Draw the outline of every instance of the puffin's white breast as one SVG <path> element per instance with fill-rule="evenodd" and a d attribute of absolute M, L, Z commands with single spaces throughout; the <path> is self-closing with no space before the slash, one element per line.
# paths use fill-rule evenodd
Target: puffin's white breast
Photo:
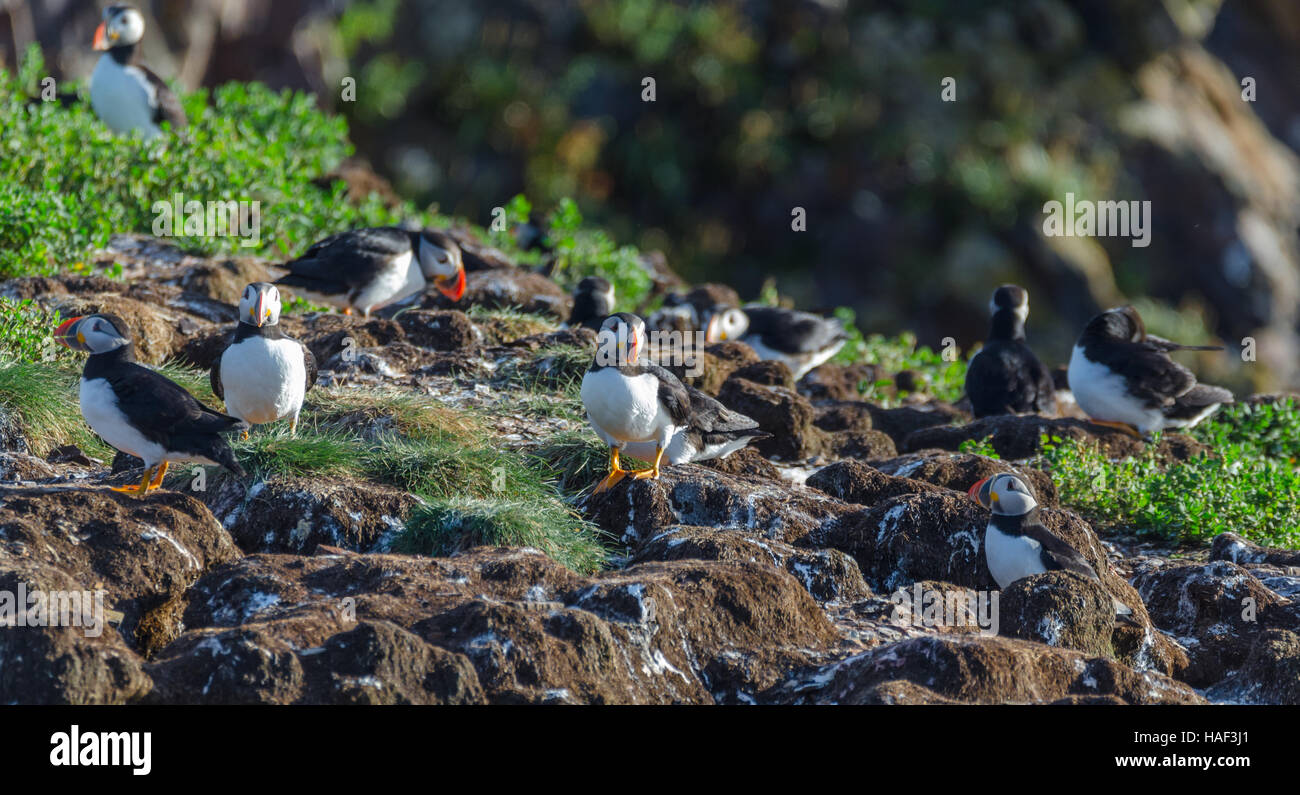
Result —
<path fill-rule="evenodd" d="M 137 429 L 129 423 L 126 416 L 118 407 L 118 400 L 108 381 L 102 378 L 89 380 L 83 378 L 80 383 L 79 401 L 83 417 L 94 432 L 112 447 L 142 459 L 148 467 L 163 460 L 166 451 L 161 445 L 148 439 Z"/>
<path fill-rule="evenodd" d="M 290 339 L 269 340 L 262 337 L 250 337 L 233 345 L 222 354 L 220 375 L 227 409 L 231 415 L 255 424 L 272 422 L 296 414 L 304 400 L 306 371 L 302 349 L 299 343 Z"/>
<path fill-rule="evenodd" d="M 590 421 L 606 440 L 621 442 L 668 440 L 673 430 L 672 420 L 661 406 L 658 399 L 659 381 L 654 375 L 647 373 L 635 376 L 625 376 L 612 366 L 593 371 L 588 371 L 583 379 L 580 393 Z"/>
<path fill-rule="evenodd" d="M 1160 411 L 1144 407 L 1140 401 L 1129 394 L 1123 376 L 1115 373 L 1103 365 L 1093 362 L 1086 357 L 1081 346 L 1076 345 L 1073 350 L 1068 370 L 1068 381 L 1076 403 L 1092 419 L 1127 423 L 1145 432 L 1163 427 L 1165 417 Z"/>
<path fill-rule="evenodd" d="M 836 354 L 843 346 L 844 342 L 840 341 L 829 347 L 816 351 L 797 354 L 791 354 L 775 350 L 764 345 L 758 335 L 746 335 L 741 340 L 749 345 L 762 360 L 774 360 L 784 362 L 792 372 L 795 381 L 800 380 L 807 372 L 824 363 Z"/>
<path fill-rule="evenodd" d="M 990 522 L 986 529 L 985 542 L 985 550 L 988 569 L 1003 590 L 1018 579 L 1047 571 L 1041 559 L 1041 544 L 1031 538 L 1006 534 Z"/>
<path fill-rule="evenodd" d="M 353 306 L 365 312 L 387 305 L 420 291 L 427 285 L 418 263 L 409 251 L 395 258 L 392 264 L 381 271 L 372 282 L 363 289 L 352 302 Z"/>
<path fill-rule="evenodd" d="M 151 106 L 154 96 L 154 90 L 136 67 L 119 65 L 110 55 L 104 54 L 99 60 L 91 76 L 90 91 L 92 107 L 100 119 L 116 132 L 125 134 L 138 129 L 144 137 L 151 138 L 161 134 L 161 130 L 153 121 L 154 111 Z"/>

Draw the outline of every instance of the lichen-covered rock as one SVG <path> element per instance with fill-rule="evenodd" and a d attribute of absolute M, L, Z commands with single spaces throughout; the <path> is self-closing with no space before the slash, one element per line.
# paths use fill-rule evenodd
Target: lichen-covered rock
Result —
<path fill-rule="evenodd" d="M 1289 705 L 1300 703 L 1300 635 L 1293 631 L 1273 628 L 1264 630 L 1255 635 L 1251 649 L 1242 667 L 1206 692 L 1213 700 L 1239 703 Z"/>
<path fill-rule="evenodd" d="M 1001 591 L 999 602 L 1000 633 L 1012 637 L 1039 642 L 1056 647 L 1074 649 L 1096 656 L 1108 657 L 1113 655 L 1111 640 L 1115 624 L 1115 607 L 1111 596 L 1100 583 L 1072 572 L 1052 571 L 1018 580 Z"/>
<path fill-rule="evenodd" d="M 938 486 L 918 480 L 888 475 L 872 466 L 856 461 L 850 460 L 835 463 L 825 467 L 809 477 L 806 482 L 807 486 L 818 489 L 840 500 L 864 506 L 872 506 L 885 499 L 907 494 L 939 493 L 944 490 Z"/>
<path fill-rule="evenodd" d="M 753 447 L 766 457 L 790 460 L 802 459 L 819 452 L 823 444 L 823 433 L 813 425 L 814 412 L 808 400 L 790 389 L 776 386 L 766 386 L 733 376 L 725 382 L 718 394 L 718 400 L 729 408 L 756 420 L 760 429 L 772 435 L 753 443 Z"/>
<path fill-rule="evenodd" d="M 453 351 L 469 349 L 479 344 L 482 336 L 468 316 L 464 312 L 453 310 L 410 310 L 399 315 L 399 321 L 406 334 L 407 340 L 415 345 L 437 351 Z"/>

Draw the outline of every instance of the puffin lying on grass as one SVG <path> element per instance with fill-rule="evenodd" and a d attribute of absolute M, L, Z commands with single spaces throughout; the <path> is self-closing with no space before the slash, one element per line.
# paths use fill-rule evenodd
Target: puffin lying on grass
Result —
<path fill-rule="evenodd" d="M 648 362 L 645 352 L 647 341 L 644 322 L 637 316 L 627 313 L 617 313 L 605 319 L 598 333 L 598 347 L 592 365 L 583 377 L 580 393 L 590 424 L 610 449 L 609 474 L 596 488 L 595 493 L 603 492 L 629 475 L 636 479 L 658 478 L 663 457 L 675 433 L 686 426 L 691 414 L 691 398 L 685 386 L 671 372 Z M 629 444 L 638 442 L 653 445 L 652 455 L 645 456 L 654 463 L 650 470 L 624 471 L 619 464 L 619 452 Z"/>
<path fill-rule="evenodd" d="M 1077 404 L 1095 423 L 1119 429 L 1137 438 L 1167 428 L 1190 428 L 1212 414 L 1224 403 L 1233 403 L 1232 393 L 1222 388 L 1198 383 L 1190 370 L 1172 360 L 1168 353 L 1182 350 L 1205 351 L 1224 350 L 1218 346 L 1193 346 L 1180 344 L 1147 334 L 1142 319 L 1132 306 L 1109 309 L 1091 319 L 1074 347 L 1068 371 L 1069 384 Z"/>
<path fill-rule="evenodd" d="M 258 282 L 247 285 L 242 294 L 239 305 L 239 320 L 232 342 L 221 354 L 211 369 L 210 380 L 214 395 L 223 400 L 230 414 L 250 424 L 264 424 L 289 417 L 291 435 L 296 435 L 296 427 L 306 391 L 310 390 L 316 381 L 317 367 L 314 356 L 305 345 L 285 335 L 279 325 L 281 303 L 278 290 L 273 284 Z"/>
<path fill-rule="evenodd" d="M 1050 373 L 1025 342 L 1024 325 L 1029 311 L 1028 292 L 1016 285 L 1008 284 L 997 288 L 990 302 L 991 324 L 989 336 L 983 348 L 970 360 L 965 381 L 966 392 L 970 399 L 975 419 L 993 415 L 1030 413 L 1051 414 L 1055 412 L 1055 387 Z"/>
<path fill-rule="evenodd" d="M 175 131 L 186 127 L 188 122 L 179 99 L 158 76 L 138 62 L 136 49 L 144 34 L 144 20 L 138 9 L 125 5 L 113 5 L 105 9 L 102 22 L 94 32 L 93 49 L 106 52 L 100 58 L 91 76 L 90 85 L 91 105 L 98 117 L 116 133 L 140 132 L 146 139 L 162 135 L 160 123 L 167 121 Z"/>
<path fill-rule="evenodd" d="M 90 353 L 80 381 L 80 406 L 83 417 L 94 432 L 114 448 L 144 460 L 144 477 L 138 486 L 111 487 L 116 491 L 143 494 L 160 486 L 170 462 L 191 462 L 223 466 L 240 478 L 245 474 L 222 435 L 248 427 L 244 422 L 206 407 L 175 382 L 135 362 L 129 333 L 120 318 L 107 314 L 95 314 L 66 320 L 55 330 L 55 340 L 71 349 Z"/>
<path fill-rule="evenodd" d="M 436 230 L 409 231 L 395 226 L 354 230 L 328 237 L 314 244 L 300 257 L 283 265 L 290 273 L 278 279 L 275 284 L 289 287 L 313 300 L 342 308 L 346 315 L 355 309 L 368 318 L 371 311 L 397 302 L 423 291 L 431 283 L 450 300 L 457 301 L 464 295 L 466 281 L 461 248 L 451 236 Z"/>
<path fill-rule="evenodd" d="M 848 337 L 841 323 L 836 319 L 784 308 L 749 303 L 742 308 L 715 307 L 707 313 L 704 319 L 706 342 L 712 343 L 729 340 L 740 340 L 751 346 L 761 359 L 782 361 L 789 367 L 796 382 L 808 372 L 831 358 L 843 347 Z"/>
<path fill-rule="evenodd" d="M 968 491 L 970 497 L 992 513 L 985 532 L 984 547 L 988 569 L 1002 590 L 1020 579 L 1049 571 L 1062 570 L 1071 571 L 1099 582 L 1097 573 L 1078 551 L 1050 531 L 1040 520 L 1040 507 L 1024 480 L 1010 473 L 1002 473 L 977 481 Z M 1118 616 L 1131 616 L 1132 609 L 1112 597 Z"/>

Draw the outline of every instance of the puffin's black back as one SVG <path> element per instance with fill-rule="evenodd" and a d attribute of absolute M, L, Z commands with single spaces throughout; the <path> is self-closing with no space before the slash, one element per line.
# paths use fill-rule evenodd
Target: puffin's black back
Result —
<path fill-rule="evenodd" d="M 413 251 L 415 233 L 395 227 L 381 227 L 349 231 L 328 237 L 314 244 L 300 257 L 285 264 L 290 273 L 276 280 L 275 284 L 301 288 L 328 295 L 344 295 L 368 285 L 397 257 Z"/>

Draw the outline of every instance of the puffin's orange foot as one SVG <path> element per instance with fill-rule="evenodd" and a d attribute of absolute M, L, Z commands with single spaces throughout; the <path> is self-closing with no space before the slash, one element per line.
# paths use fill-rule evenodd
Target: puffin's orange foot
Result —
<path fill-rule="evenodd" d="M 110 486 L 109 488 L 115 492 L 137 494 L 141 492 L 141 485 L 128 485 L 126 486 Z"/>
<path fill-rule="evenodd" d="M 241 441 L 247 441 L 250 436 L 249 429 L 244 429 L 241 433 L 240 437 Z"/>
<path fill-rule="evenodd" d="M 351 307 L 344 307 L 343 310 L 343 314 L 347 315 L 351 315 L 354 313 L 353 312 Z"/>
<path fill-rule="evenodd" d="M 650 468 L 652 469 L 637 470 L 628 474 L 635 480 L 654 479 L 658 479 L 660 476 L 660 470 L 657 468 Z"/>
<path fill-rule="evenodd" d="M 1118 422 L 1098 420 L 1090 420 L 1091 423 L 1102 426 L 1118 430 L 1138 440 L 1144 440 L 1143 436 L 1135 427 L 1123 422 Z"/>
<path fill-rule="evenodd" d="M 607 477 L 599 483 L 593 493 L 598 494 L 603 492 L 611 488 L 622 480 L 626 475 L 631 474 L 628 470 L 616 469 L 609 473 Z"/>

